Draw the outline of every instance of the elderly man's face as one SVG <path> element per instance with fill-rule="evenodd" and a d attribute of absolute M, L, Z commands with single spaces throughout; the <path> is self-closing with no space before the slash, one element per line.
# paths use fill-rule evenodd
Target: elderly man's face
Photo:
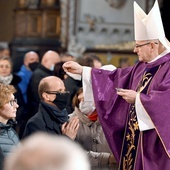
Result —
<path fill-rule="evenodd" d="M 151 48 L 151 42 L 147 41 L 136 41 L 136 44 L 134 49 L 134 53 L 137 53 L 139 60 L 139 61 L 148 62 L 152 60 L 151 51 L 150 52 Z"/>

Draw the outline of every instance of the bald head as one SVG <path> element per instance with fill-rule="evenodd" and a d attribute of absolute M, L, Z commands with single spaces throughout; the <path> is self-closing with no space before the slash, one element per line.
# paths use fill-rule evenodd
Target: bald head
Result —
<path fill-rule="evenodd" d="M 37 53 L 33 51 L 29 51 L 31 52 L 27 52 L 24 57 L 24 62 L 23 60 L 24 65 L 28 68 L 28 66 L 30 63 L 39 62 L 39 57 Z"/>
<path fill-rule="evenodd" d="M 26 139 L 22 141 L 22 146 L 19 147 L 14 150 L 13 154 L 12 154 L 6 159 L 5 166 L 4 170 L 17 170 L 21 169 L 28 170 L 68 170 L 68 169 L 75 170 L 90 170 L 90 165 L 84 150 L 79 145 L 65 137 L 60 136 L 56 135 L 52 135 L 43 133 L 36 133 Z"/>
<path fill-rule="evenodd" d="M 50 76 L 43 78 L 40 82 L 38 87 L 38 91 L 40 99 L 43 100 L 44 100 L 43 96 L 42 94 L 47 91 L 65 91 L 65 87 L 63 81 L 59 78 L 55 76 Z"/>
<path fill-rule="evenodd" d="M 50 51 L 47 51 L 44 55 L 42 59 L 41 64 L 48 69 L 52 70 L 50 69 L 53 67 L 54 69 L 54 65 L 59 62 L 61 61 L 61 59 L 58 53 L 54 51 L 48 50 Z"/>

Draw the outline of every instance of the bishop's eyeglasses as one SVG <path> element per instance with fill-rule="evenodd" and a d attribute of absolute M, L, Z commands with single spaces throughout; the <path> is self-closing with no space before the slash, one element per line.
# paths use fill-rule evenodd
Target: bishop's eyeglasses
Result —
<path fill-rule="evenodd" d="M 137 48 L 150 44 L 152 42 L 146 42 L 148 43 L 141 44 L 137 44 L 136 43 L 135 48 Z M 153 43 L 157 44 L 159 43 L 155 42 Z"/>

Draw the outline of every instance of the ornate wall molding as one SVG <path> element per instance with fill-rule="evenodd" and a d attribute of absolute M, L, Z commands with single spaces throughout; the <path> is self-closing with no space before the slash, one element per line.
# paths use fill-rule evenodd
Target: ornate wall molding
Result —
<path fill-rule="evenodd" d="M 92 0 L 94 1 L 88 0 L 60 0 L 65 7 L 62 6 L 62 26 L 61 39 L 63 43 L 63 46 L 68 46 L 68 44 L 74 40 L 74 42 L 87 48 L 87 49 L 92 48 L 96 48 L 104 46 L 106 47 L 125 42 L 133 41 L 134 39 L 133 11 L 133 0 Z M 148 6 L 148 1 L 135 0 L 141 7 L 146 10 L 146 6 Z M 67 17 L 66 15 L 67 12 Z"/>
<path fill-rule="evenodd" d="M 127 0 L 105 0 L 111 7 L 116 8 L 120 8 L 124 6 Z"/>
<path fill-rule="evenodd" d="M 60 38 L 62 47 L 65 48 L 67 46 L 67 42 L 68 30 L 67 32 L 68 26 L 68 0 L 60 0 L 60 6 L 61 14 L 60 12 L 61 16 L 61 29 Z"/>

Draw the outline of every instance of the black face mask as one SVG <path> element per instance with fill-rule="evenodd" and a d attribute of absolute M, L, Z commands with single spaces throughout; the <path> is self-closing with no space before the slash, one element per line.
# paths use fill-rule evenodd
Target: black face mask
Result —
<path fill-rule="evenodd" d="M 32 70 L 30 71 L 34 71 L 37 67 L 39 63 L 37 62 L 32 62 L 34 63 L 31 63 L 27 66 Z"/>
<path fill-rule="evenodd" d="M 53 102 L 60 110 L 64 110 L 62 109 L 66 108 L 67 104 L 67 100 L 69 95 L 68 93 L 59 93 L 55 95 L 57 96 L 56 97 L 54 101 Z"/>

